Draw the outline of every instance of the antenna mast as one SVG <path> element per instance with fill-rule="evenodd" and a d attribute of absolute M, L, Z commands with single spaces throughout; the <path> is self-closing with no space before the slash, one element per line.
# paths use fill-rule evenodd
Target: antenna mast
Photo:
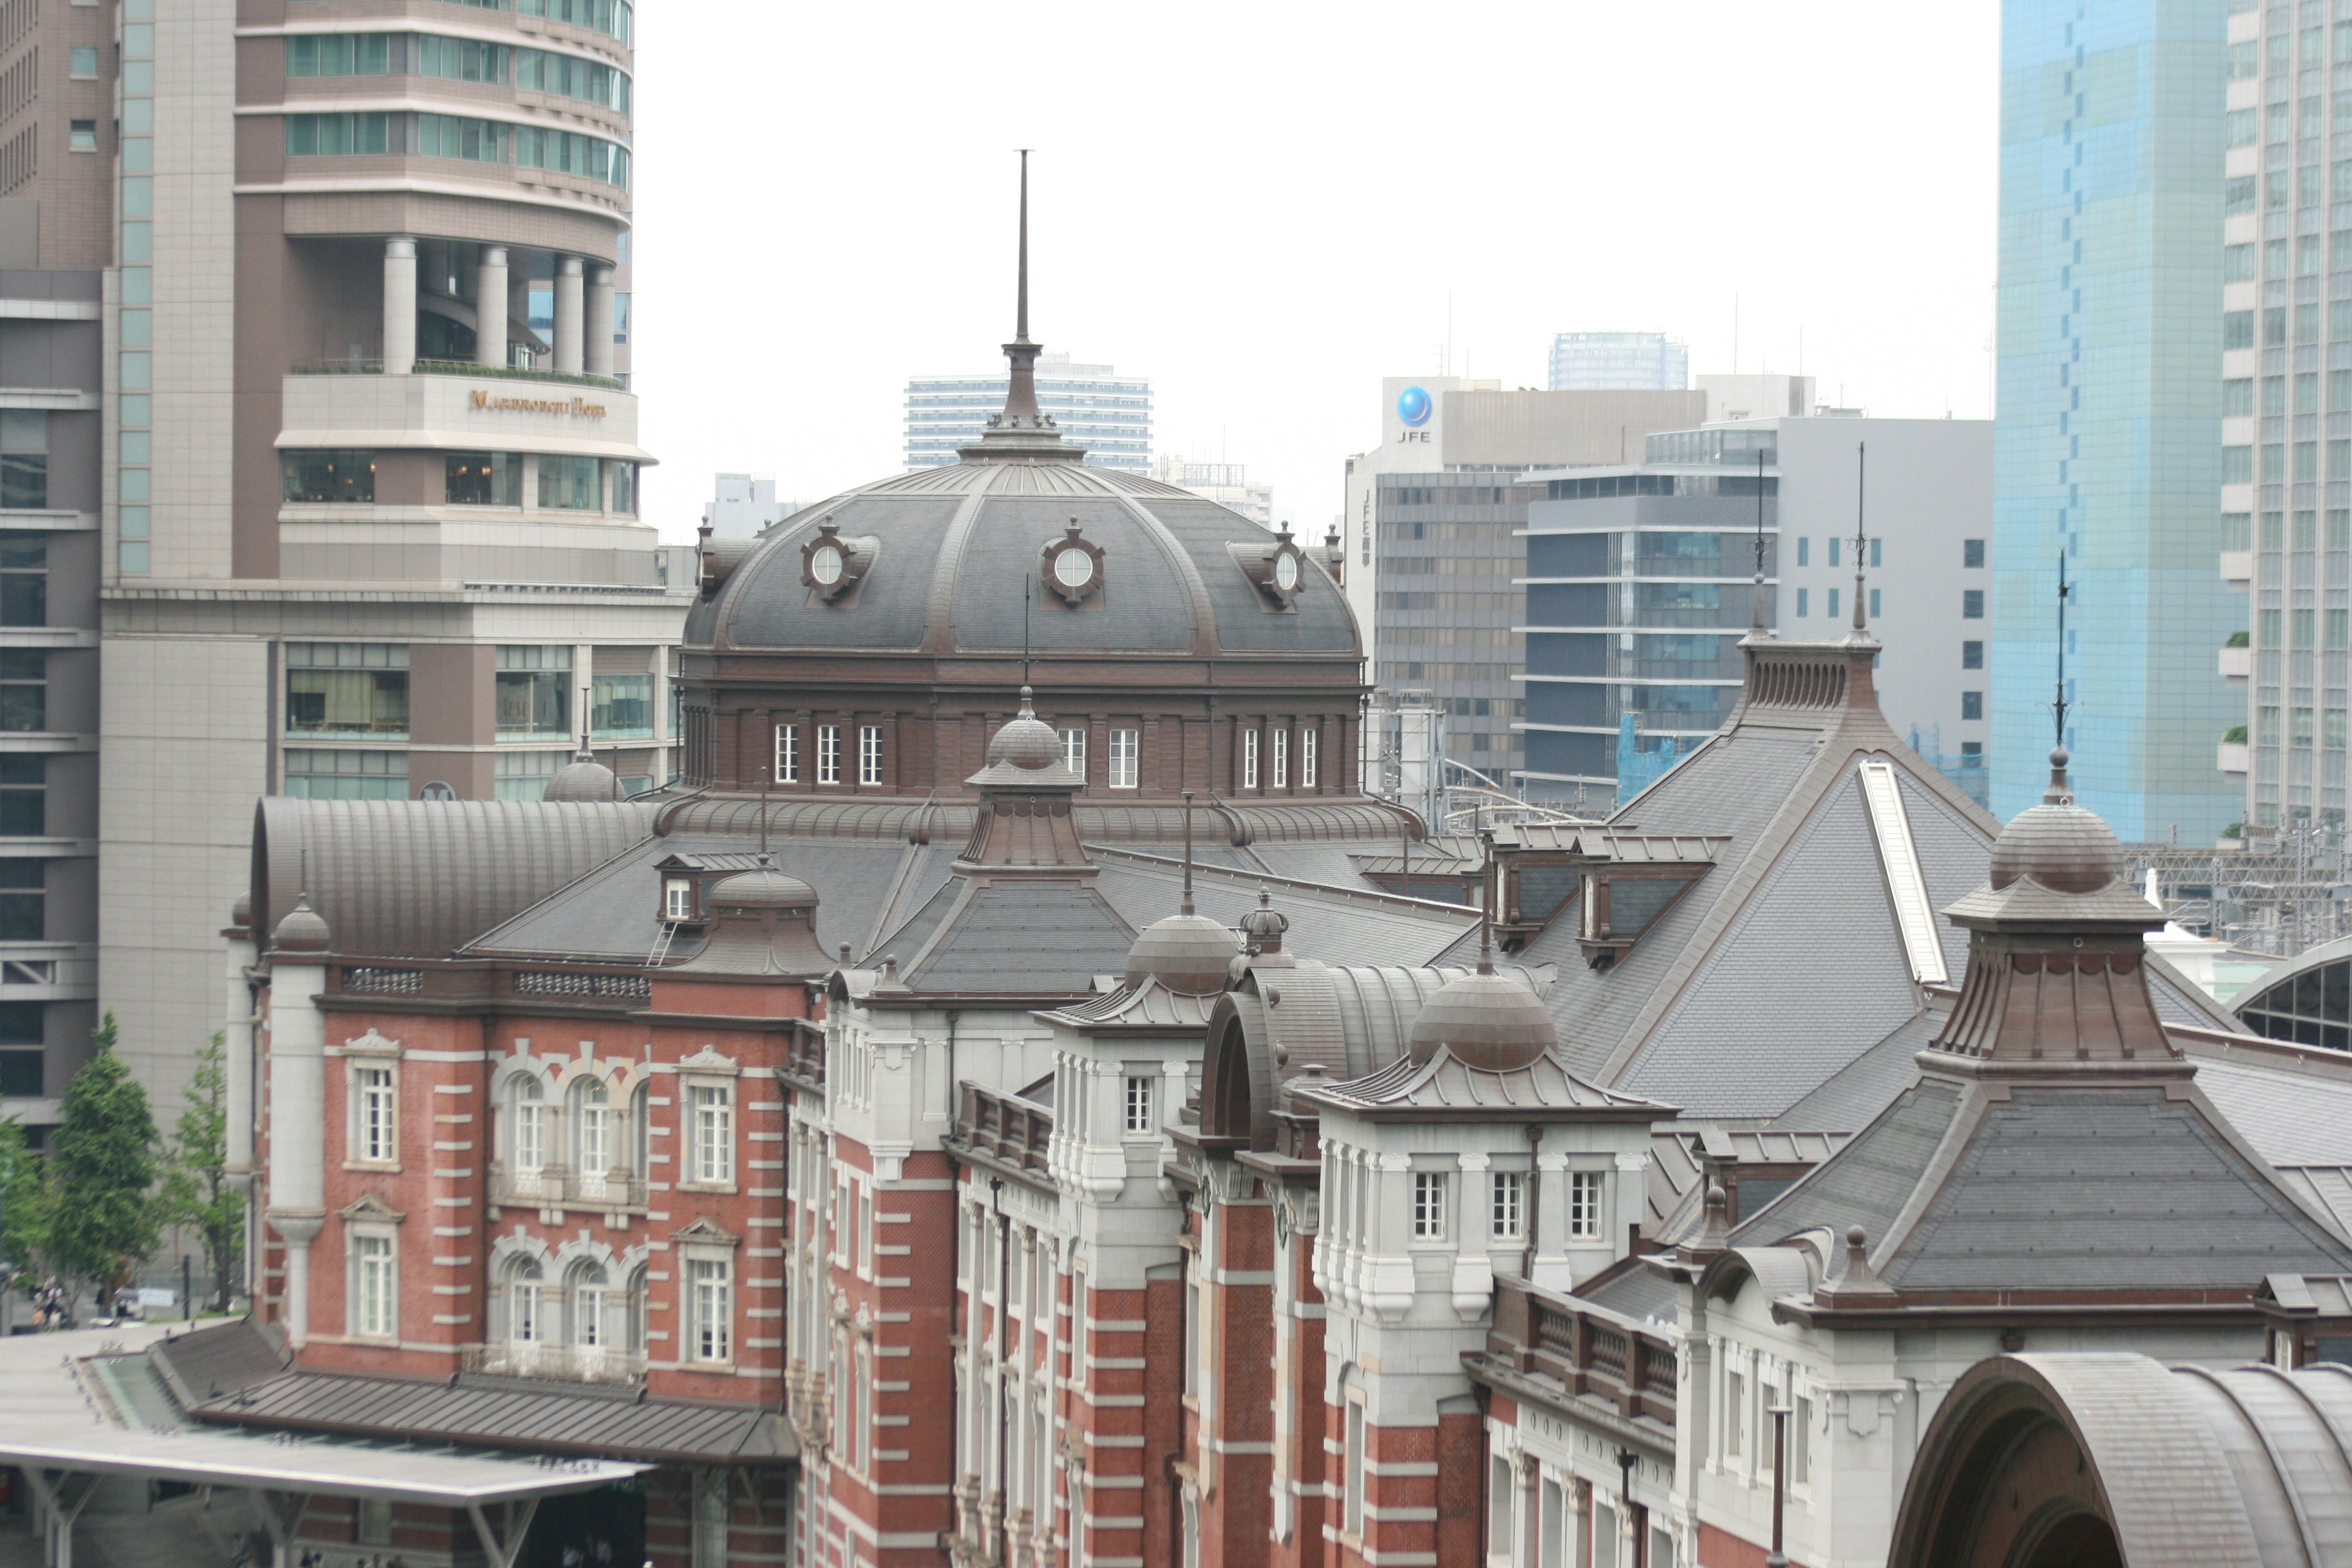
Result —
<path fill-rule="evenodd" d="M 1766 630 L 1763 598 L 1765 574 L 1764 563 L 1766 550 L 1764 511 L 1765 455 L 1760 446 L 1757 451 L 1757 503 L 1754 547 L 1755 571 L 1752 598 L 1752 632 L 1760 637 Z"/>
<path fill-rule="evenodd" d="M 2067 603 L 2071 591 L 2066 576 L 2065 554 L 2062 548 L 2058 560 L 2058 591 L 2056 673 L 2053 706 L 2054 732 L 2053 746 L 2063 748 L 2065 733 L 2065 717 L 2068 707 L 2065 675 L 2066 636 L 2065 624 Z"/>
<path fill-rule="evenodd" d="M 1864 521 L 1866 443 L 1857 443 L 1857 531 L 1854 540 L 1855 590 L 1852 621 L 1853 629 L 1858 634 L 1866 633 L 1864 579 L 1866 540 Z"/>

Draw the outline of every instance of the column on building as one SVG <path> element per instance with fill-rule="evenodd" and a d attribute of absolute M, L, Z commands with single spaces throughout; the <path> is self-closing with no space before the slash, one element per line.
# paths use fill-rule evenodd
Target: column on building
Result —
<path fill-rule="evenodd" d="M 383 371 L 387 374 L 406 374 L 413 371 L 415 358 L 417 285 L 415 240 L 400 236 L 386 241 L 383 269 L 382 352 Z"/>
<path fill-rule="evenodd" d="M 583 263 L 577 256 L 558 258 L 554 280 L 554 369 L 561 374 L 580 374 L 583 368 Z"/>
<path fill-rule="evenodd" d="M 584 369 L 587 374 L 606 376 L 614 374 L 614 268 L 599 263 L 589 271 L 585 291 L 584 320 Z"/>
<path fill-rule="evenodd" d="M 505 247 L 485 246 L 481 249 L 477 270 L 477 326 L 476 363 L 487 366 L 506 365 L 509 322 L 509 292 L 508 255 Z"/>

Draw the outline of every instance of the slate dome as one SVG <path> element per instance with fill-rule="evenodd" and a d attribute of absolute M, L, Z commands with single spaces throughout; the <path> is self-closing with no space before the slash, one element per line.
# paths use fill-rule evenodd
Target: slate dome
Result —
<path fill-rule="evenodd" d="M 1409 1037 L 1409 1052 L 1414 1062 L 1428 1062 L 1442 1046 L 1469 1068 L 1499 1072 L 1528 1067 L 1558 1046 L 1557 1027 L 1541 1001 L 1527 984 L 1483 964 L 1478 972 L 1452 980 L 1433 994 L 1413 1021 Z"/>
<path fill-rule="evenodd" d="M 547 802 L 593 803 L 610 802 L 622 798 L 615 773 L 583 751 L 550 778 L 541 796 Z"/>
<path fill-rule="evenodd" d="M 1234 932 L 1213 920 L 1194 913 L 1168 916 L 1143 928 L 1129 952 L 1124 978 L 1129 987 L 1139 985 L 1149 975 L 1170 991 L 1191 995 L 1206 995 L 1224 990 L 1230 964 L 1242 947 Z"/>
<path fill-rule="evenodd" d="M 2069 754 L 2061 747 L 2051 753 L 2053 782 L 2042 803 L 2019 814 L 2003 829 L 1994 846 L 1990 879 L 1993 889 L 2006 889 L 2022 877 L 2058 893 L 2090 894 L 2112 885 L 2124 875 L 2125 864 L 2121 845 L 2110 826 L 2095 813 L 2075 804 L 2065 773 Z"/>
<path fill-rule="evenodd" d="M 712 908 L 814 908 L 818 902 L 818 893 L 810 884 L 779 870 L 771 863 L 727 877 L 712 884 L 707 896 Z"/>
<path fill-rule="evenodd" d="M 306 893 L 298 900 L 295 906 L 278 923 L 272 936 L 271 946 L 278 952 L 326 952 L 331 949 L 331 933 L 327 922 L 312 907 Z"/>

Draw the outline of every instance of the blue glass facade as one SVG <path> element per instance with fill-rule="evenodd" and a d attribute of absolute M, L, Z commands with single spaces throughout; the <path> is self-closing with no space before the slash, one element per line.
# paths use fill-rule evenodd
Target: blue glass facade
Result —
<path fill-rule="evenodd" d="M 2208 839 L 2242 814 L 2242 788 L 2216 767 L 2216 742 L 2246 711 L 2217 668 L 2216 652 L 2244 614 L 2220 577 L 2225 0 L 2003 0 L 1991 746 L 1992 810 L 2005 818 L 2036 802 L 2046 784 L 2054 667 L 2057 563 L 2063 550 L 2074 592 L 2067 620 L 2068 731 L 2077 794 L 2126 840 Z"/>

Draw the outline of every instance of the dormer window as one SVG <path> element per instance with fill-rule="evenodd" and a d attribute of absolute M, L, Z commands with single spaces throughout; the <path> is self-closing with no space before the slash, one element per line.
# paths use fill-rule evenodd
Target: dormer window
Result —
<path fill-rule="evenodd" d="M 1232 543 L 1227 549 L 1238 565 L 1268 602 L 1268 609 L 1289 610 L 1307 580 L 1305 553 L 1295 542 L 1286 525 L 1270 543 Z"/>
<path fill-rule="evenodd" d="M 1099 591 L 1104 582 L 1105 549 L 1084 537 L 1082 525 L 1074 518 L 1066 527 L 1064 537 L 1047 542 L 1041 549 L 1041 571 L 1045 585 L 1074 608 Z"/>
<path fill-rule="evenodd" d="M 871 538 L 850 538 L 841 535 L 837 524 L 828 519 L 820 523 L 817 535 L 802 545 L 803 562 L 803 583 L 825 605 L 846 605 L 855 601 L 858 585 L 874 560 L 878 542 Z"/>

